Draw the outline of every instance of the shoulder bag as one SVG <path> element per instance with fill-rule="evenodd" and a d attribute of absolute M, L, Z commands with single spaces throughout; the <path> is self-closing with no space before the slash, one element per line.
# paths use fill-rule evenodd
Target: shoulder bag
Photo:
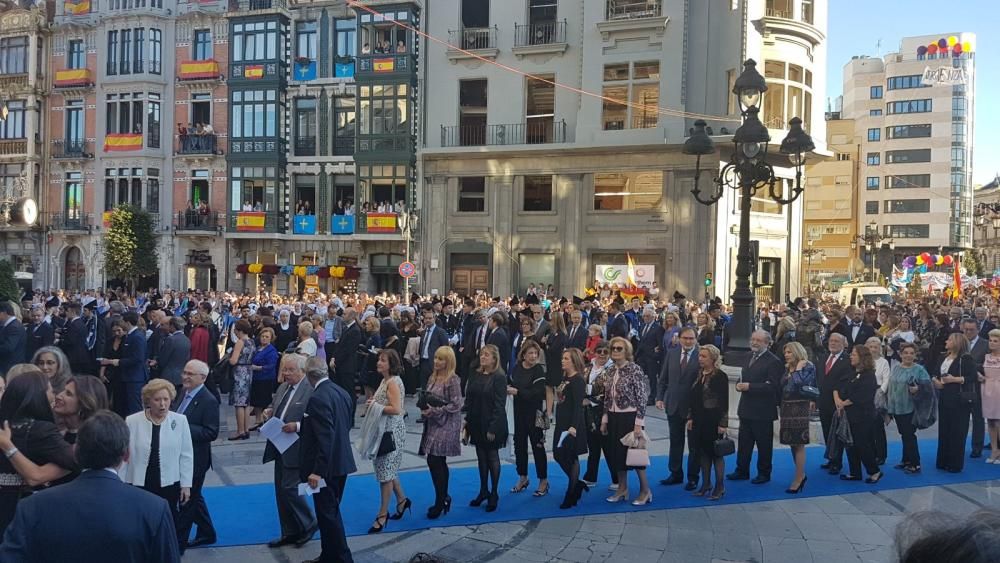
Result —
<path fill-rule="evenodd" d="M 713 452 L 715 457 L 725 457 L 734 454 L 736 450 L 736 445 L 734 440 L 725 435 L 720 435 L 720 438 L 713 443 Z"/>
<path fill-rule="evenodd" d="M 393 438 L 393 434 L 390 430 L 383 433 L 376 455 L 377 458 L 388 454 L 396 450 L 396 445 Z"/>

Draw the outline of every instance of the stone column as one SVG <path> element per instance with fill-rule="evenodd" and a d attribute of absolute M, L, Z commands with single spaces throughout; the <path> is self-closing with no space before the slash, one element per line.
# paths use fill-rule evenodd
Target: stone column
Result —
<path fill-rule="evenodd" d="M 420 272 L 425 291 L 435 288 L 441 289 L 445 288 L 448 274 L 447 246 L 446 239 L 448 231 L 447 225 L 449 214 L 448 195 L 452 190 L 451 184 L 456 183 L 443 176 L 432 176 L 424 180 L 424 187 L 419 207 L 420 211 L 420 229 L 421 239 L 414 242 L 414 246 L 420 246 L 426 251 L 422 253 L 423 261 L 415 263 Z M 431 262 L 437 260 L 437 269 L 431 269 Z"/>
<path fill-rule="evenodd" d="M 487 208 L 496 219 L 496 229 L 493 233 L 493 287 L 496 295 L 506 295 L 511 293 L 517 281 L 515 277 L 517 269 L 514 262 L 518 260 L 512 249 L 513 236 L 513 176 L 487 177 L 488 186 L 486 193 L 487 201 Z"/>

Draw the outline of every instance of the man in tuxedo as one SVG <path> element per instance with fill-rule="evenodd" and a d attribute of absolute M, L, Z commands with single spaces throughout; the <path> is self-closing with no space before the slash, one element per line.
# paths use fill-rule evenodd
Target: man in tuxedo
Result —
<path fill-rule="evenodd" d="M 976 319 L 964 319 L 961 324 L 962 332 L 969 344 L 969 353 L 976 363 L 977 369 L 977 374 L 983 373 L 983 366 L 986 356 L 989 351 L 988 344 L 988 337 L 982 337 L 979 332 L 980 326 Z M 972 446 L 970 458 L 980 458 L 984 447 L 985 433 L 985 423 L 982 411 L 982 398 L 980 385 L 973 386 L 976 397 L 971 406 L 971 442 Z"/>
<path fill-rule="evenodd" d="M 871 325 L 863 321 L 863 310 L 857 306 L 850 306 L 846 309 L 844 318 L 832 331 L 838 333 L 845 337 L 845 348 L 848 355 L 856 344 L 864 345 L 870 337 L 875 336 L 875 330 Z"/>
<path fill-rule="evenodd" d="M 617 301 L 612 302 L 609 308 L 609 317 L 607 323 L 607 340 L 616 337 L 629 338 L 630 326 L 625 316 L 622 311 L 622 305 L 619 297 Z"/>
<path fill-rule="evenodd" d="M 684 490 L 694 490 L 697 486 L 700 468 L 695 442 L 687 432 L 690 392 L 699 371 L 698 362 L 698 348 L 695 330 L 691 327 L 684 327 L 679 334 L 680 347 L 670 351 L 667 355 L 660 373 L 657 388 L 658 393 L 656 407 L 667 412 L 670 440 L 668 467 L 670 473 L 669 477 L 659 482 L 664 485 L 672 485 L 684 482 L 684 472 L 682 467 L 685 439 L 687 435 L 689 452 L 687 467 L 687 483 Z"/>
<path fill-rule="evenodd" d="M 137 329 L 138 315 L 130 310 L 122 315 L 122 319 L 126 326 L 126 334 L 122 346 L 120 359 L 102 359 L 102 365 L 111 365 L 119 367 L 119 376 L 124 385 L 126 414 L 130 414 L 142 411 L 143 407 L 141 396 L 141 390 L 148 378 L 146 359 L 146 337 Z"/>
<path fill-rule="evenodd" d="M 39 492 L 19 501 L 13 520 L 6 530 L 0 550 L 0 561 L 7 563 L 102 563 L 106 562 L 125 563 L 176 563 L 180 561 L 177 538 L 171 513 L 166 501 L 155 495 L 122 482 L 117 475 L 117 468 L 128 460 L 129 432 L 124 420 L 109 411 L 99 411 L 84 422 L 77 435 L 76 458 L 83 472 L 71 482 Z"/>
<path fill-rule="evenodd" d="M 988 319 L 989 313 L 989 309 L 983 306 L 979 306 L 974 309 L 974 314 L 976 319 L 979 337 L 988 341 L 988 336 L 990 331 L 997 327 Z"/>
<path fill-rule="evenodd" d="M 840 390 L 842 386 L 855 372 L 850 363 L 849 357 L 850 353 L 847 349 L 847 338 L 841 331 L 830 335 L 827 354 L 820 358 L 816 366 L 820 394 L 818 405 L 824 437 L 829 438 L 833 416 L 836 410 L 834 399 L 834 390 Z M 827 463 L 821 465 L 821 469 L 827 469 L 831 475 L 839 474 L 843 465 L 843 448 L 838 448 L 830 457 Z M 860 345 L 864 345 L 865 340 L 859 340 Z"/>
<path fill-rule="evenodd" d="M 656 388 L 661 368 L 662 350 L 661 346 L 664 333 L 664 329 L 661 323 L 656 322 L 656 314 L 653 308 L 647 308 L 642 313 L 642 321 L 638 329 L 635 348 L 635 361 L 642 369 L 649 379 L 649 385 L 650 393 L 647 406 L 652 406 L 657 396 Z"/>
<path fill-rule="evenodd" d="M 36 351 L 40 348 L 53 345 L 55 336 L 52 324 L 46 320 L 46 316 L 43 308 L 36 305 L 30 312 L 32 323 L 26 329 L 27 336 L 25 352 L 24 358 L 24 362 L 30 363 Z"/>
<path fill-rule="evenodd" d="M 489 333 L 489 320 L 487 317 L 485 309 L 479 309 L 469 316 L 473 319 L 471 328 L 463 341 L 462 352 L 460 359 L 462 368 L 459 374 L 461 378 L 461 386 L 463 393 L 467 382 L 479 364 L 478 359 L 479 352 L 486 343 L 486 338 Z"/>
<path fill-rule="evenodd" d="M 172 316 L 161 327 L 170 333 L 161 341 L 159 355 L 155 365 L 159 368 L 159 377 L 173 383 L 177 388 L 179 397 L 182 393 L 182 371 L 190 358 L 191 346 L 190 340 L 184 333 L 184 328 L 187 323 L 182 317 Z"/>
<path fill-rule="evenodd" d="M 350 441 L 350 431 L 353 424 L 352 400 L 343 389 L 329 381 L 327 368 L 321 359 L 313 357 L 307 361 L 306 375 L 313 392 L 307 403 L 301 434 L 299 474 L 301 480 L 315 489 L 322 478 L 327 485 L 313 495 L 322 546 L 320 556 L 305 563 L 321 563 L 329 561 L 352 563 L 353 559 L 347 541 L 340 509 L 348 475 L 357 471 Z"/>
<path fill-rule="evenodd" d="M 755 444 L 758 450 L 757 475 L 752 481 L 753 485 L 767 483 L 771 477 L 773 449 L 773 425 L 778 416 L 777 409 L 781 392 L 781 380 L 784 372 L 783 363 L 769 351 L 771 343 L 771 334 L 765 330 L 757 330 L 752 334 L 750 343 L 751 355 L 747 363 L 743 368 L 740 382 L 736 384 L 736 391 L 741 393 L 738 406 L 739 428 L 737 458 L 735 471 L 726 476 L 730 480 L 745 480 L 750 478 L 750 462 Z"/>
<path fill-rule="evenodd" d="M 587 327 L 583 323 L 583 315 L 580 310 L 574 309 L 570 314 L 570 322 L 568 323 L 566 348 L 576 348 L 582 352 L 585 350 L 588 333 Z"/>
<path fill-rule="evenodd" d="M 344 310 L 343 317 L 344 326 L 334 354 L 334 358 L 337 368 L 335 372 L 331 371 L 330 375 L 334 382 L 344 388 L 352 398 L 352 404 L 356 404 L 355 386 L 358 373 L 358 349 L 364 339 L 357 321 L 357 312 L 353 307 L 349 307 Z"/>
<path fill-rule="evenodd" d="M 209 373 L 209 366 L 200 360 L 191 360 L 186 363 L 181 372 L 182 388 L 171 409 L 187 417 L 194 450 L 193 468 L 194 472 L 189 501 L 181 507 L 178 519 L 177 530 L 182 549 L 213 544 L 216 540 L 216 533 L 202 493 L 206 473 L 212 465 L 211 444 L 219 435 L 219 403 L 211 392 L 204 386 Z M 190 532 L 193 525 L 197 525 L 197 533 L 193 541 L 189 541 Z"/>
<path fill-rule="evenodd" d="M 435 315 L 432 310 L 424 310 L 422 313 L 423 327 L 420 342 L 420 376 L 419 385 L 421 389 L 426 389 L 426 385 L 429 377 L 433 370 L 433 361 L 434 355 L 438 348 L 444 346 L 448 346 L 448 335 L 441 327 L 437 325 Z"/>
<path fill-rule="evenodd" d="M 0 304 L 0 376 L 5 376 L 7 371 L 24 357 L 24 352 L 26 341 L 26 334 L 24 326 L 16 317 L 13 302 L 3 300 Z"/>
<path fill-rule="evenodd" d="M 66 306 L 66 321 L 63 334 L 59 337 L 60 346 L 66 355 L 73 373 L 88 373 L 90 369 L 90 356 L 86 346 L 87 332 L 86 324 L 80 316 L 81 305 L 77 302 L 68 302 Z"/>
<path fill-rule="evenodd" d="M 505 373 L 508 373 L 508 366 L 510 354 L 510 342 L 506 327 L 506 321 L 504 313 L 499 312 L 495 312 L 489 321 L 489 325 L 490 331 L 486 338 L 486 344 L 490 344 L 496 346 L 499 352 L 500 364 Z"/>
<path fill-rule="evenodd" d="M 436 321 L 437 326 L 445 332 L 449 340 L 453 337 L 458 334 L 461 328 L 460 319 L 458 315 L 454 313 L 454 304 L 450 298 L 443 299 L 442 312 L 437 316 Z"/>
<path fill-rule="evenodd" d="M 267 546 L 275 548 L 290 544 L 301 546 L 308 542 L 317 530 L 317 523 L 305 498 L 298 495 L 300 452 L 301 438 L 280 453 L 271 441 L 267 441 L 262 463 L 274 462 L 274 475 L 275 495 L 282 536 L 269 542 Z M 265 418 L 276 417 L 283 422 L 282 431 L 286 433 L 300 433 L 307 403 L 313 392 L 312 386 L 304 382 L 306 357 L 295 353 L 282 355 L 280 363 L 280 372 L 284 381 L 276 391 L 272 405 L 263 411 Z"/>

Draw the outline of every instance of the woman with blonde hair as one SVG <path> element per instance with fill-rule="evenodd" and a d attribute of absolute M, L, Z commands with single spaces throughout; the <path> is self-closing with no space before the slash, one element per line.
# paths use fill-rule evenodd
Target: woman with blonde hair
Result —
<path fill-rule="evenodd" d="M 461 455 L 460 437 L 462 420 L 460 412 L 463 404 L 460 381 L 456 373 L 456 360 L 453 348 L 443 345 L 435 351 L 433 361 L 433 370 L 428 380 L 427 389 L 416 402 L 425 421 L 418 454 L 427 456 L 427 461 L 435 491 L 435 503 L 427 510 L 427 518 L 434 519 L 449 512 L 452 500 L 448 494 L 449 476 L 447 458 Z M 446 403 L 439 405 L 430 405 L 429 398 L 443 399 Z"/>
<path fill-rule="evenodd" d="M 728 425 L 729 395 L 729 378 L 721 369 L 721 354 L 718 348 L 713 345 L 704 345 L 699 348 L 698 359 L 699 369 L 697 378 L 691 392 L 687 428 L 696 444 L 700 457 L 703 487 L 693 495 L 704 496 L 710 492 L 709 500 L 719 501 L 725 494 L 724 479 L 725 461 L 724 457 L 714 455 L 714 444 L 726 431 Z M 711 488 L 711 469 L 714 464 L 715 472 L 715 489 Z"/>
<path fill-rule="evenodd" d="M 808 355 L 804 347 L 799 342 L 790 342 L 784 346 L 783 355 L 785 361 L 786 373 L 782 380 L 782 398 L 779 417 L 780 421 L 779 440 L 781 444 L 789 445 L 796 468 L 794 480 L 785 493 L 798 494 L 802 490 L 807 479 L 805 472 L 805 447 L 809 442 L 809 419 L 811 399 L 802 388 L 816 388 L 816 369 L 814 364 L 808 360 Z"/>
<path fill-rule="evenodd" d="M 470 502 L 470 506 L 477 507 L 487 500 L 486 511 L 491 512 L 496 510 L 498 502 L 498 488 L 500 476 L 499 450 L 507 444 L 508 430 L 506 414 L 507 379 L 500 365 L 500 353 L 495 345 L 487 344 L 479 352 L 479 368 L 476 375 L 469 378 L 466 390 L 466 412 L 465 433 L 469 442 L 476 447 L 480 482 L 480 490 L 478 496 Z"/>
<path fill-rule="evenodd" d="M 628 470 L 633 469 L 637 472 L 641 491 L 632 504 L 638 506 L 652 503 L 652 495 L 649 485 L 645 466 L 627 466 L 628 449 L 620 440 L 631 432 L 637 440 L 642 436 L 648 395 L 648 378 L 633 360 L 633 350 L 630 341 L 621 337 L 615 337 L 609 342 L 612 364 L 605 372 L 606 380 L 604 406 L 600 430 L 610 443 L 607 457 L 618 475 L 618 488 L 616 493 L 606 499 L 610 503 L 626 501 L 628 496 Z"/>

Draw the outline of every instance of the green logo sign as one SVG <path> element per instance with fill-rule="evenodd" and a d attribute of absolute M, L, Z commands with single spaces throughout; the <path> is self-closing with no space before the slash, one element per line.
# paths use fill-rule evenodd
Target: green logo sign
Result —
<path fill-rule="evenodd" d="M 604 269 L 602 276 L 606 282 L 614 282 L 621 276 L 622 272 L 621 270 L 613 267 L 609 267 Z"/>

